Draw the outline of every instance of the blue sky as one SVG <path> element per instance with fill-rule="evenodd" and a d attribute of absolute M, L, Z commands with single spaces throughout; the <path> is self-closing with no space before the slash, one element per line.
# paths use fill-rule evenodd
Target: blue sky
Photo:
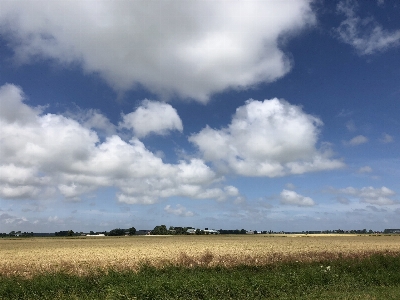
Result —
<path fill-rule="evenodd" d="M 396 1 L 122 1 L 5 1 L 0 4 L 0 232 L 17 231 L 51 232 L 60 230 L 101 231 L 134 226 L 138 229 L 150 229 L 161 224 L 202 228 L 288 231 L 348 229 L 369 229 L 400 228 L 400 161 L 399 156 L 400 124 L 400 4 Z"/>

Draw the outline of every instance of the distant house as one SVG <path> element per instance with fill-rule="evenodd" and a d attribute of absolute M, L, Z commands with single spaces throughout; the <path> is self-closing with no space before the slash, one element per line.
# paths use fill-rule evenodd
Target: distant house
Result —
<path fill-rule="evenodd" d="M 188 229 L 187 229 L 186 233 L 189 234 L 196 234 L 196 230 L 194 228 L 190 228 Z"/>
<path fill-rule="evenodd" d="M 87 237 L 103 237 L 106 235 L 104 234 L 86 234 Z"/>
<path fill-rule="evenodd" d="M 205 234 L 219 234 L 220 232 L 216 230 L 212 229 L 207 229 L 207 228 L 204 230 Z"/>
<path fill-rule="evenodd" d="M 250 231 L 252 230 L 248 231 L 247 230 L 246 234 L 254 234 L 254 231 Z"/>

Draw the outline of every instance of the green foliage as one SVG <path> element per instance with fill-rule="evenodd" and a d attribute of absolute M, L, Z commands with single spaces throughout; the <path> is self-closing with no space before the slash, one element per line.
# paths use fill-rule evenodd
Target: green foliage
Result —
<path fill-rule="evenodd" d="M 125 234 L 125 230 L 123 229 L 118 228 L 116 229 L 111 230 L 108 234 L 110 236 L 124 236 Z"/>
<path fill-rule="evenodd" d="M 152 231 L 151 233 L 154 235 L 168 235 L 169 233 L 169 232 L 166 227 L 166 225 L 159 225 L 161 226 L 156 226 Z"/>
<path fill-rule="evenodd" d="M 132 227 L 128 229 L 129 233 L 129 235 L 135 235 L 136 231 L 136 228 L 134 227 Z"/>
<path fill-rule="evenodd" d="M 385 255 L 375 255 L 365 259 L 346 259 L 327 262 L 319 262 L 307 263 L 291 262 L 265 266 L 239 266 L 230 268 L 220 267 L 198 267 L 192 268 L 178 267 L 170 265 L 163 268 L 157 268 L 144 264 L 138 272 L 110 270 L 86 276 L 74 276 L 62 273 L 40 275 L 30 279 L 0 277 L 0 299 L 183 299 L 400 299 L 400 255 L 395 256 Z"/>

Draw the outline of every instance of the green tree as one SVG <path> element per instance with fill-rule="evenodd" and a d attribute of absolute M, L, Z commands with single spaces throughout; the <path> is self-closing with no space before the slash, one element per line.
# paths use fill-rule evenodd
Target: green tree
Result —
<path fill-rule="evenodd" d="M 125 230 L 123 229 L 117 228 L 112 230 L 107 234 L 110 236 L 124 236 L 125 234 Z"/>
<path fill-rule="evenodd" d="M 159 225 L 161 226 L 157 226 L 152 230 L 152 234 L 155 235 L 168 235 L 168 229 L 167 231 L 166 225 Z"/>
<path fill-rule="evenodd" d="M 73 236 L 74 235 L 74 231 L 73 230 L 69 230 L 67 234 L 67 236 Z"/>
<path fill-rule="evenodd" d="M 136 231 L 136 228 L 134 227 L 133 227 L 129 228 L 128 232 L 129 230 L 129 235 L 135 235 Z"/>

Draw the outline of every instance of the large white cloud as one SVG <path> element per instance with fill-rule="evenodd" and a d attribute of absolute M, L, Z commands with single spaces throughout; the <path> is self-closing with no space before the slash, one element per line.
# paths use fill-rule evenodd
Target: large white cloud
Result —
<path fill-rule="evenodd" d="M 317 149 L 317 143 L 319 131 L 322 121 L 316 117 L 304 113 L 302 109 L 283 100 L 275 99 L 262 101 L 248 100 L 245 105 L 238 108 L 228 127 L 219 130 L 208 127 L 190 137 L 190 141 L 198 147 L 205 160 L 212 162 L 222 170 L 229 170 L 241 175 L 250 176 L 266 176 L 270 177 L 283 176 L 289 174 L 301 174 L 306 172 L 335 169 L 345 165 L 340 161 L 330 158 L 332 154 L 329 146 L 325 145 L 324 149 Z"/>
<path fill-rule="evenodd" d="M 228 88 L 241 89 L 248 88 L 260 82 L 270 82 L 285 75 L 291 68 L 290 62 L 279 47 L 279 41 L 284 36 L 295 34 L 301 29 L 315 22 L 315 17 L 310 6 L 311 0 L 250 1 L 202 1 L 198 0 L 184 1 L 171 0 L 161 1 L 154 0 L 118 1 L 99 0 L 77 1 L 59 1 L 47 0 L 35 1 L 23 0 L 19 1 L 3 0 L 1 4 L 0 17 L 0 33 L 7 38 L 19 61 L 26 62 L 39 58 L 54 59 L 62 64 L 79 63 L 85 71 L 100 74 L 116 91 L 124 91 L 139 84 L 164 97 L 175 95 L 207 101 L 211 93 L 219 92 Z"/>
<path fill-rule="evenodd" d="M 384 29 L 373 17 L 369 16 L 364 19 L 356 15 L 357 7 L 357 2 L 348 0 L 339 2 L 337 8 L 339 13 L 344 14 L 346 18 L 337 29 L 339 36 L 342 41 L 351 45 L 356 49 L 359 54 L 364 55 L 368 55 L 388 50 L 390 48 L 400 46 L 400 29 L 392 31 Z"/>
<path fill-rule="evenodd" d="M 123 116 L 123 120 L 120 124 L 121 129 L 122 128 L 132 129 L 136 136 L 140 138 L 152 133 L 156 134 L 165 135 L 172 130 L 177 130 L 182 132 L 183 128 L 182 122 L 176 110 L 171 105 L 164 103 L 156 102 L 148 100 L 144 100 L 141 105 L 133 112 Z"/>
<path fill-rule="evenodd" d="M 0 197 L 6 199 L 36 199 L 60 194 L 66 198 L 76 200 L 100 187 L 114 187 L 118 189 L 117 200 L 126 203 L 154 203 L 163 198 L 181 196 L 197 199 L 212 199 L 221 200 L 237 196 L 238 192 L 234 187 L 221 185 L 221 179 L 201 159 L 192 159 L 188 161 L 181 161 L 176 164 L 167 164 L 147 149 L 141 141 L 134 137 L 128 142 L 123 140 L 117 135 L 109 135 L 101 142 L 96 132 L 86 122 L 82 124 L 75 120 L 61 115 L 43 114 L 40 110 L 31 108 L 23 102 L 23 94 L 20 88 L 8 83 L 0 88 L 0 107 L 5 108 L 0 110 Z M 90 113 L 99 122 L 93 122 L 98 126 L 109 123 L 97 114 Z M 8 105 L 14 109 L 7 109 Z"/>

